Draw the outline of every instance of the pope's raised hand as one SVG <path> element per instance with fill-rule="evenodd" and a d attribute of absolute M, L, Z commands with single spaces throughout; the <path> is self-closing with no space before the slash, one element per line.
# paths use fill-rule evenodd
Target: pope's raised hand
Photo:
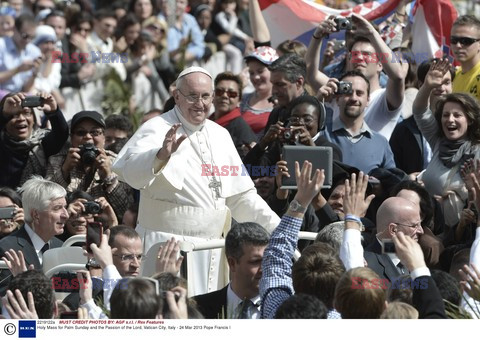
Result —
<path fill-rule="evenodd" d="M 176 132 L 181 125 L 182 124 L 178 123 L 172 126 L 165 136 L 162 147 L 157 154 L 158 159 L 163 161 L 168 160 L 171 155 L 177 150 L 180 145 L 187 137 L 186 135 L 181 135 L 177 140 Z"/>

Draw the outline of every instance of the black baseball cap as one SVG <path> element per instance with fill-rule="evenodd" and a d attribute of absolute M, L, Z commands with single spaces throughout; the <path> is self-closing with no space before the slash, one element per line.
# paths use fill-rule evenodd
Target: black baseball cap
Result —
<path fill-rule="evenodd" d="M 71 120 L 70 128 L 71 132 L 75 126 L 82 121 L 86 119 L 90 119 L 94 121 L 100 125 L 101 127 L 105 129 L 106 127 L 105 121 L 102 115 L 96 111 L 81 111 L 77 113 L 76 113 Z"/>

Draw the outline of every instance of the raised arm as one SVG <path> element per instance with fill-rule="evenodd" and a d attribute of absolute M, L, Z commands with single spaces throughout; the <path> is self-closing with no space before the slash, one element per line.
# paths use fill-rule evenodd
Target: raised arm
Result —
<path fill-rule="evenodd" d="M 327 19 L 320 23 L 316 29 L 313 34 L 309 46 L 308 44 L 307 53 L 305 57 L 307 68 L 307 81 L 312 87 L 316 91 L 322 86 L 326 84 L 329 78 L 322 72 L 320 70 L 320 53 L 322 44 L 322 40 L 327 37 L 331 33 L 337 31 L 335 22 L 334 21 L 335 16 L 329 16 Z"/>
<path fill-rule="evenodd" d="M 371 195 L 365 198 L 365 195 L 368 183 L 368 176 L 360 172 L 357 179 L 356 173 L 351 175 L 351 180 L 346 180 L 345 185 L 344 207 L 345 217 L 345 228 L 344 235 L 340 251 L 340 257 L 347 271 L 353 268 L 364 266 L 363 249 L 361 242 L 361 233 L 363 226 L 360 217 L 364 215 L 375 195 Z"/>
<path fill-rule="evenodd" d="M 249 0 L 249 15 L 250 23 L 254 41 L 260 43 L 265 43 L 270 41 L 271 39 L 270 33 L 268 27 L 261 11 L 260 5 L 258 0 Z"/>
<path fill-rule="evenodd" d="M 394 110 L 400 107 L 403 101 L 405 86 L 405 78 L 406 72 L 400 62 L 392 62 L 393 56 L 392 50 L 388 47 L 374 27 L 365 19 L 361 16 L 353 13 L 352 17 L 352 21 L 356 29 L 353 34 L 360 36 L 368 37 L 378 56 L 383 65 L 383 69 L 388 76 L 389 79 L 387 83 L 386 94 L 387 103 L 390 110 Z"/>
<path fill-rule="evenodd" d="M 450 66 L 448 59 L 444 59 L 439 61 L 433 61 L 422 85 L 419 90 L 415 99 L 413 103 L 412 109 L 413 115 L 420 115 L 424 113 L 428 109 L 430 101 L 430 97 L 433 90 L 442 86 L 443 80 L 444 75 L 449 72 Z"/>
<path fill-rule="evenodd" d="M 262 263 L 262 277 L 260 283 L 260 295 L 262 298 L 262 318 L 272 319 L 274 316 L 278 307 L 287 299 L 294 294 L 291 275 L 292 259 L 298 239 L 298 235 L 304 216 L 304 212 L 314 197 L 317 196 L 323 184 L 324 178 L 324 172 L 317 169 L 311 180 L 312 164 L 306 161 L 303 166 L 301 171 L 297 161 L 295 165 L 295 170 L 297 182 L 297 193 L 294 200 L 300 205 L 300 209 L 292 209 L 291 207 L 283 217 L 277 228 L 273 231 L 270 242 L 265 251 Z"/>

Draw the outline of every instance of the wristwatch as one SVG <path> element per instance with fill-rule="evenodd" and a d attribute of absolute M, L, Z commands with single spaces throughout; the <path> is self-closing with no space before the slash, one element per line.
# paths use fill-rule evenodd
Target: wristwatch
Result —
<path fill-rule="evenodd" d="M 95 257 L 94 259 L 93 257 L 89 259 L 85 267 L 86 267 L 87 270 L 90 270 L 90 268 L 99 269 L 101 268 L 100 264 L 96 262 Z"/>
<path fill-rule="evenodd" d="M 292 200 L 289 206 L 289 208 L 292 212 L 305 213 L 307 209 L 307 208 L 302 206 L 297 200 Z"/>

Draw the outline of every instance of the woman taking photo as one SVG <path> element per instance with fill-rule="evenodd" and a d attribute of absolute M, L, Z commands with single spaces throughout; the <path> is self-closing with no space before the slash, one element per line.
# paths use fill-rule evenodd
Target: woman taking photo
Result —
<path fill-rule="evenodd" d="M 22 93 L 10 93 L 0 101 L 0 186 L 5 186 L 16 189 L 32 175 L 45 176 L 48 157 L 59 152 L 68 138 L 68 125 L 53 96 L 43 93 L 39 96 L 43 98 L 44 104 L 38 106 L 46 115 L 53 129 L 38 129 L 33 107 L 23 107 L 22 102 L 27 96 Z"/>

